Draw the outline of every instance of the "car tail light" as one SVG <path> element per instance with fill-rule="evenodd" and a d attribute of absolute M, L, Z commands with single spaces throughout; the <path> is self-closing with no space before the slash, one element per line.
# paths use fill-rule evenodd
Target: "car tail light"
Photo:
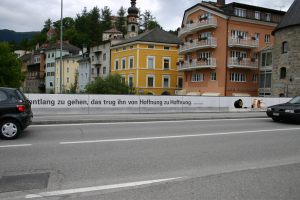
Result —
<path fill-rule="evenodd" d="M 19 112 L 25 112 L 26 108 L 25 109 L 25 105 L 17 105 L 17 108 Z"/>

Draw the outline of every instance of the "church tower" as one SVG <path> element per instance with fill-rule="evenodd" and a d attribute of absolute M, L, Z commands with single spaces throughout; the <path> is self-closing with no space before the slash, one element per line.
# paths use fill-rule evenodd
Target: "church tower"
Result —
<path fill-rule="evenodd" d="M 138 34 L 138 15 L 139 11 L 137 7 L 136 9 L 136 0 L 131 0 L 131 7 L 128 8 L 127 25 L 127 32 L 126 39 L 137 36 Z"/>

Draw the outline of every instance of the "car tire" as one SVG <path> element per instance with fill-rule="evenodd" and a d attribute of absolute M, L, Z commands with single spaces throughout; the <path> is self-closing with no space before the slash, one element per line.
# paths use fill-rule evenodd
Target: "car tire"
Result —
<path fill-rule="evenodd" d="M 21 134 L 22 130 L 20 125 L 16 120 L 10 119 L 8 119 L 1 122 L 0 123 L 0 137 L 3 139 L 9 140 L 16 139 Z"/>
<path fill-rule="evenodd" d="M 278 117 L 273 117 L 275 116 L 272 117 L 273 121 L 278 122 L 280 121 L 280 118 Z"/>

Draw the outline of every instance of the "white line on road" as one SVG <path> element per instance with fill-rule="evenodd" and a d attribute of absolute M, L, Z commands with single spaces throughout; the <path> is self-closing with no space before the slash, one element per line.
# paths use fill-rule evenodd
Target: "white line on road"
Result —
<path fill-rule="evenodd" d="M 243 121 L 248 120 L 246 121 L 253 120 L 262 120 L 262 118 L 244 118 L 240 119 L 207 119 L 183 120 L 173 120 L 167 121 L 169 120 L 155 121 L 157 120 L 149 121 L 140 121 L 132 122 L 134 121 L 126 122 L 105 122 L 97 123 L 99 122 L 91 123 L 79 123 L 61 124 L 50 124 L 32 125 L 29 127 L 43 127 L 62 126 L 74 126 L 93 125 L 114 125 L 133 124 L 143 124 L 162 123 L 174 123 L 193 122 L 208 122 L 215 121 L 213 122 L 220 121 Z M 150 120 L 152 119 L 148 119 L 146 120 Z"/>
<path fill-rule="evenodd" d="M 0 145 L 0 148 L 5 148 L 18 147 L 23 147 L 32 146 L 32 144 L 19 144 L 15 145 Z"/>
<path fill-rule="evenodd" d="M 80 141 L 61 142 L 59 143 L 63 145 L 66 144 L 76 144 L 95 143 L 114 142 L 132 141 L 151 140 L 170 139 L 180 138 L 199 137 L 209 136 L 228 135 L 236 134 L 255 133 L 266 132 L 270 132 L 287 131 L 300 130 L 300 128 L 288 128 L 286 129 L 278 129 L 260 130 L 240 131 L 234 132 L 230 132 L 210 133 L 197 134 L 189 135 L 182 135 L 166 136 L 152 137 L 132 138 L 114 139 L 100 140 Z"/>
<path fill-rule="evenodd" d="M 182 177 L 176 177 L 174 178 L 162 179 L 134 182 L 125 183 L 110 185 L 98 186 L 81 188 L 71 189 L 54 191 L 50 192 L 45 192 L 34 194 L 30 194 L 25 196 L 25 198 L 29 199 L 32 198 L 36 198 L 49 197 L 62 195 L 66 195 L 78 193 L 82 193 L 89 192 L 105 190 L 122 188 L 139 186 L 146 185 L 163 182 L 172 181 L 184 178 Z"/>

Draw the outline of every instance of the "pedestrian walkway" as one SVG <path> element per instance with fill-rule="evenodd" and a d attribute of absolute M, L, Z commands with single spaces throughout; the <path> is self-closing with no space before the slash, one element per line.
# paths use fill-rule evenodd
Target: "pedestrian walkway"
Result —
<path fill-rule="evenodd" d="M 251 118 L 265 118 L 267 117 L 265 112 L 226 112 L 222 113 L 218 112 L 219 113 L 208 112 L 210 113 L 179 113 L 141 114 L 106 114 L 100 115 L 102 114 L 92 115 L 58 115 L 36 115 L 33 120 L 33 124 L 59 124 L 82 123 L 99 123 L 120 122 L 133 122 L 156 121 L 165 121 L 188 120 L 196 120 L 219 119 L 228 119 Z"/>

